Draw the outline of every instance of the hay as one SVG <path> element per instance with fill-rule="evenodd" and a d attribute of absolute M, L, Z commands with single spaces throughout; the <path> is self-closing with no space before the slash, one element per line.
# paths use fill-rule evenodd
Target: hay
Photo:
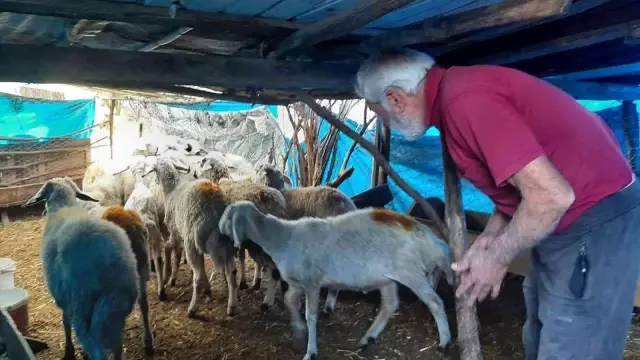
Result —
<path fill-rule="evenodd" d="M 182 264 L 177 286 L 168 288 L 169 301 L 160 303 L 155 294 L 155 276 L 149 283 L 150 314 L 156 349 L 155 359 L 197 359 L 230 360 L 250 358 L 259 360 L 276 359 L 299 359 L 303 353 L 294 349 L 290 334 L 289 317 L 279 304 L 264 316 L 258 308 L 265 292 L 240 291 L 238 314 L 233 318 L 226 318 L 226 285 L 220 273 L 216 273 L 212 299 L 204 301 L 200 313 L 204 320 L 187 319 L 186 315 L 191 293 L 188 265 Z M 336 311 L 329 319 L 320 318 L 318 333 L 320 357 L 327 360 L 360 359 L 441 359 L 445 358 L 436 350 L 437 332 L 432 316 L 424 305 L 418 302 L 403 302 L 369 355 L 355 352 L 357 342 L 375 316 L 376 306 L 370 299 L 376 299 L 377 293 L 365 298 L 356 294 L 342 293 Z M 29 290 L 30 335 L 49 343 L 50 349 L 38 354 L 38 359 L 60 359 L 64 350 L 64 336 L 60 313 L 50 298 L 42 276 L 39 254 L 42 219 L 32 217 L 13 223 L 7 228 L 0 228 L 0 257 L 10 257 L 17 262 L 16 284 Z M 524 311 L 520 286 L 521 278 L 508 280 L 500 298 L 479 307 L 483 350 L 486 359 L 522 359 L 520 332 Z M 125 334 L 125 358 L 130 359 L 144 359 L 141 319 L 137 307 L 127 322 Z M 640 318 L 635 315 L 624 359 L 640 359 Z M 444 286 L 440 291 L 447 307 L 452 329 L 455 333 L 452 293 Z M 207 268 L 211 272 L 210 261 Z"/>

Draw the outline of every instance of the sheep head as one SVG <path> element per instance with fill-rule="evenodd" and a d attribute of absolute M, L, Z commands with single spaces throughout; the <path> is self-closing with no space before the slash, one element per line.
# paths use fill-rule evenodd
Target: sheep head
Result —
<path fill-rule="evenodd" d="M 28 200 L 22 207 L 30 206 L 43 201 L 45 202 L 46 209 L 44 214 L 49 213 L 51 208 L 56 208 L 73 206 L 76 204 L 75 199 L 94 202 L 100 202 L 88 194 L 80 190 L 79 188 L 71 178 L 67 177 L 59 177 L 51 179 L 44 184 L 35 195 Z"/>
<path fill-rule="evenodd" d="M 246 238 L 246 228 L 247 220 L 259 212 L 253 203 L 249 201 L 237 201 L 228 206 L 223 213 L 219 222 L 219 229 L 222 234 L 229 237 L 233 240 L 235 246 L 239 247 Z"/>

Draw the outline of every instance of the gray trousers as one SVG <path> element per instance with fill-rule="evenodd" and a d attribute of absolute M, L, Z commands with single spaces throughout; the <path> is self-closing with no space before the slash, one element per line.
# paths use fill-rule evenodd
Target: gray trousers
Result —
<path fill-rule="evenodd" d="M 629 187 L 602 200 L 586 212 L 567 229 L 542 241 L 531 253 L 532 267 L 523 285 L 527 316 L 523 331 L 523 341 L 526 360 L 571 360 L 615 360 L 622 359 L 632 314 L 636 286 L 640 272 L 640 191 L 636 183 Z M 569 282 L 574 271 L 581 244 L 585 244 L 586 254 L 589 264 L 583 296 L 579 299 L 569 289 Z"/>

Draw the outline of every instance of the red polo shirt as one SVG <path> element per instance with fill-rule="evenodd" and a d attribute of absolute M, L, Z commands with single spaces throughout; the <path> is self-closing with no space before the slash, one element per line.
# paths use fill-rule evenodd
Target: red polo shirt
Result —
<path fill-rule="evenodd" d="M 512 216 L 521 200 L 518 190 L 507 182 L 512 175 L 541 155 L 546 155 L 572 186 L 575 194 L 575 201 L 558 225 L 556 233 L 561 231 L 601 199 L 618 191 L 630 183 L 632 179 L 632 171 L 612 132 L 601 118 L 578 103 L 570 95 L 542 80 L 516 70 L 498 66 L 479 65 L 466 67 L 453 67 L 447 70 L 437 67 L 432 68 L 428 73 L 425 93 L 428 115 L 427 123 L 436 127 L 445 135 L 448 149 L 459 170 L 459 175 L 467 179 L 492 200 L 499 211 Z"/>

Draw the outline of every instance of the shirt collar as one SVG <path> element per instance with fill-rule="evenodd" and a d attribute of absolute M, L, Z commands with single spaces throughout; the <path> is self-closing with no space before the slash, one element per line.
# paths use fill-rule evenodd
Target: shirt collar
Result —
<path fill-rule="evenodd" d="M 425 90 L 426 118 L 424 119 L 426 126 L 435 126 L 439 131 L 441 127 L 441 121 L 439 108 L 440 104 L 437 101 L 441 82 L 447 70 L 436 65 L 434 65 L 428 70 L 426 79 Z"/>

